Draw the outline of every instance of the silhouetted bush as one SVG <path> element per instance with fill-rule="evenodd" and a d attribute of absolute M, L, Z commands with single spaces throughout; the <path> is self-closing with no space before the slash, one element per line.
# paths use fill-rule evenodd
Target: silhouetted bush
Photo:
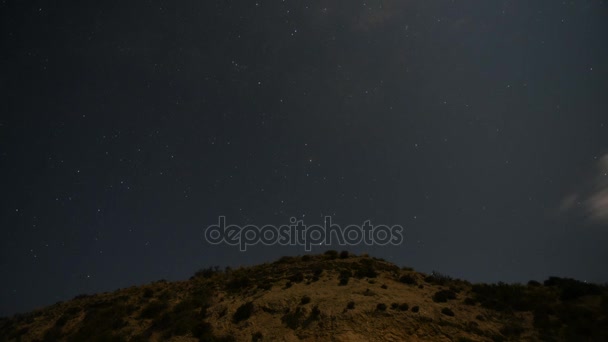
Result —
<path fill-rule="evenodd" d="M 154 318 L 160 315 L 163 311 L 167 309 L 168 305 L 166 302 L 162 301 L 154 301 L 150 303 L 142 310 L 142 311 L 140 315 L 141 318 L 143 318 L 147 319 Z"/>
<path fill-rule="evenodd" d="M 216 274 L 221 273 L 220 268 L 219 266 L 209 266 L 209 267 L 202 269 L 201 269 L 195 273 L 195 277 L 204 278 L 209 278 Z"/>
<path fill-rule="evenodd" d="M 335 250 L 329 250 L 324 253 L 328 258 L 332 260 L 337 259 L 338 255 L 338 252 Z"/>
<path fill-rule="evenodd" d="M 450 290 L 442 290 L 435 293 L 432 298 L 434 302 L 440 303 L 449 301 L 450 300 L 456 299 L 456 294 L 454 291 Z"/>
<path fill-rule="evenodd" d="M 472 306 L 475 306 L 477 302 L 472 298 L 468 297 L 464 299 L 464 304 Z"/>
<path fill-rule="evenodd" d="M 415 313 L 419 312 L 419 306 L 413 306 L 411 310 L 411 311 Z"/>
<path fill-rule="evenodd" d="M 288 281 L 285 285 L 285 287 L 286 289 L 292 287 L 292 285 L 293 285 L 291 281 Z"/>
<path fill-rule="evenodd" d="M 523 333 L 525 329 L 518 323 L 514 322 L 510 322 L 510 323 L 505 325 L 499 330 L 501 334 L 507 337 L 518 337 Z"/>
<path fill-rule="evenodd" d="M 251 280 L 247 277 L 243 275 L 239 275 L 229 280 L 226 284 L 226 289 L 232 291 L 239 291 L 251 286 L 252 284 Z"/>
<path fill-rule="evenodd" d="M 434 271 L 428 276 L 424 278 L 425 282 L 443 286 L 449 283 L 454 280 L 450 277 L 450 276 L 439 273 L 439 272 Z"/>
<path fill-rule="evenodd" d="M 301 298 L 301 304 L 304 305 L 310 303 L 311 299 L 309 296 L 305 295 Z"/>
<path fill-rule="evenodd" d="M 382 285 L 381 286 L 382 289 L 386 289 L 389 287 L 385 284 L 384 284 Z"/>
<path fill-rule="evenodd" d="M 529 281 L 528 281 L 527 285 L 533 287 L 538 287 L 543 285 L 539 282 L 535 280 L 531 280 Z"/>
<path fill-rule="evenodd" d="M 392 303 L 391 305 L 391 309 L 395 310 L 398 309 L 399 305 L 398 303 Z"/>
<path fill-rule="evenodd" d="M 311 260 L 313 258 L 309 255 L 303 255 L 301 259 L 303 262 L 307 262 Z"/>
<path fill-rule="evenodd" d="M 340 271 L 339 280 L 339 284 L 340 286 L 344 286 L 348 284 L 349 278 L 350 278 L 352 274 L 350 270 L 342 270 Z"/>
<path fill-rule="evenodd" d="M 349 252 L 345 250 L 339 253 L 341 254 L 339 255 L 340 259 L 345 259 L 349 257 Z"/>
<path fill-rule="evenodd" d="M 407 303 L 403 303 L 399 305 L 399 310 L 402 311 L 407 311 L 409 309 L 409 305 Z"/>
<path fill-rule="evenodd" d="M 450 309 L 446 307 L 447 308 L 443 308 L 441 311 L 442 314 L 453 317 L 455 315 L 453 311 Z"/>
<path fill-rule="evenodd" d="M 151 288 L 147 288 L 144 290 L 143 297 L 146 298 L 152 298 L 154 296 L 154 292 Z"/>
<path fill-rule="evenodd" d="M 263 334 L 259 331 L 253 334 L 252 333 L 252 337 L 251 341 L 254 342 L 262 341 L 263 337 Z"/>
<path fill-rule="evenodd" d="M 354 301 L 350 301 L 347 305 L 347 309 L 349 309 L 350 310 L 355 308 L 355 303 Z"/>
<path fill-rule="evenodd" d="M 384 311 L 388 308 L 387 307 L 384 303 L 378 303 L 376 307 L 376 310 L 380 311 Z"/>
<path fill-rule="evenodd" d="M 369 278 L 373 278 L 377 277 L 378 273 L 375 270 L 373 266 L 372 261 L 371 259 L 364 259 L 358 263 L 353 265 L 353 267 L 357 268 L 355 270 L 355 277 L 360 278 L 368 277 Z"/>
<path fill-rule="evenodd" d="M 405 284 L 412 285 L 417 285 L 417 282 L 415 278 L 408 274 L 404 274 L 406 275 L 402 275 L 399 279 L 400 282 Z"/>
<path fill-rule="evenodd" d="M 233 321 L 234 323 L 238 323 L 249 318 L 251 315 L 253 311 L 254 306 L 252 302 L 251 301 L 246 303 L 239 306 L 233 316 Z"/>
<path fill-rule="evenodd" d="M 303 281 L 304 279 L 304 275 L 302 272 L 298 272 L 298 273 L 292 275 L 288 278 L 291 282 L 298 283 Z"/>

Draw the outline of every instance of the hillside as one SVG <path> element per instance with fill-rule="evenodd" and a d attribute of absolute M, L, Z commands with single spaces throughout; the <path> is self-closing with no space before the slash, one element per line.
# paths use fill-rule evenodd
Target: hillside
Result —
<path fill-rule="evenodd" d="M 31 312 L 0 320 L 0 341 L 301 341 L 540 341 L 608 341 L 608 289 L 604 286 L 584 283 L 574 280 L 553 277 L 542 283 L 532 281 L 525 285 L 491 284 L 474 284 L 435 273 L 430 275 L 399 267 L 384 260 L 330 251 L 322 255 L 283 258 L 273 263 L 244 268 L 220 270 L 216 268 L 201 270 L 188 281 L 174 282 L 159 281 L 147 285 L 122 289 L 109 293 L 77 296 L 73 299 Z"/>

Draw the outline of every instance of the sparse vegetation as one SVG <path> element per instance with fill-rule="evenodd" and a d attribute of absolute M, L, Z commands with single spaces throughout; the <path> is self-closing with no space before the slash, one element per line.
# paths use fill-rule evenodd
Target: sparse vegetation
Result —
<path fill-rule="evenodd" d="M 400 282 L 409 285 L 417 285 L 417 282 L 415 278 L 408 274 L 404 274 L 406 275 L 402 275 L 399 279 Z"/>
<path fill-rule="evenodd" d="M 400 269 L 377 259 L 340 253 L 334 258 L 330 254 L 283 258 L 276 262 L 254 267 L 222 271 L 218 266 L 200 270 L 186 283 L 159 282 L 95 295 L 82 295 L 72 301 L 54 304 L 50 308 L 9 318 L 0 318 L 0 341 L 32 340 L 31 335 L 41 341 L 126 341 L 171 340 L 179 336 L 193 337 L 201 341 L 272 340 L 274 335 L 247 322 L 259 311 L 281 319 L 285 328 L 296 329 L 295 334 L 308 334 L 304 329 L 317 329 L 321 332 L 342 324 L 335 313 L 340 312 L 359 325 L 361 313 L 374 313 L 378 324 L 391 324 L 392 317 L 414 319 L 419 329 L 447 327 L 446 336 L 454 341 L 468 341 L 463 335 L 451 335 L 451 331 L 463 331 L 473 340 L 507 341 L 524 339 L 530 336 L 546 341 L 608 341 L 608 292 L 606 286 L 584 283 L 572 279 L 552 277 L 543 283 L 531 280 L 526 284 L 473 284 L 436 273 L 427 276 L 425 288 L 432 293 L 432 302 L 449 304 L 429 304 L 421 311 L 418 305 L 410 307 L 398 292 L 427 293 L 416 288 L 423 286 L 416 281 L 424 277 L 410 269 Z M 215 336 L 210 322 L 239 324 L 234 335 Z M 327 296 L 328 291 L 343 292 L 345 297 L 334 303 Z M 319 306 L 313 306 L 311 296 L 326 309 L 328 314 L 323 315 Z M 287 291 L 264 292 L 272 289 L 273 284 L 278 287 L 293 288 Z M 267 300 L 283 293 L 289 300 Z M 335 287 L 336 275 L 342 285 L 351 284 L 348 288 Z M 412 287 L 389 285 L 391 279 Z M 348 297 L 357 298 L 357 314 L 348 312 L 355 309 L 355 301 L 349 301 Z M 311 287 L 297 286 L 298 282 L 305 282 Z M 386 305 L 386 298 L 392 298 Z"/>
<path fill-rule="evenodd" d="M 253 302 L 249 301 L 241 305 L 236 311 L 233 316 L 233 321 L 234 323 L 238 323 L 244 320 L 247 320 L 251 315 L 253 311 L 254 307 Z"/>
<path fill-rule="evenodd" d="M 450 309 L 446 307 L 444 307 L 441 311 L 442 314 L 453 317 L 454 316 L 455 316 L 454 312 Z"/>
<path fill-rule="evenodd" d="M 442 290 L 435 293 L 432 298 L 434 302 L 441 303 L 448 302 L 446 301 L 450 300 L 456 299 L 456 294 L 454 291 L 450 290 Z"/>
<path fill-rule="evenodd" d="M 341 251 L 339 256 L 340 258 L 341 259 L 345 259 L 349 257 L 349 252 L 345 250 L 343 251 Z"/>

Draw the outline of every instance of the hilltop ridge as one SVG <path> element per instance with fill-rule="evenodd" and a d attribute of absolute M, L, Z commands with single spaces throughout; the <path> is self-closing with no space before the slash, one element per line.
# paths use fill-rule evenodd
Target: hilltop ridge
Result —
<path fill-rule="evenodd" d="M 0 341 L 307 341 L 604 341 L 608 340 L 608 291 L 605 285 L 588 284 L 571 279 L 552 277 L 543 283 L 531 281 L 527 284 L 474 284 L 437 273 L 425 274 L 365 255 L 357 256 L 344 252 L 329 251 L 324 254 L 281 258 L 275 262 L 244 268 L 222 270 L 218 267 L 203 269 L 186 281 L 171 282 L 161 281 L 102 294 L 84 295 L 31 312 L 0 319 Z"/>

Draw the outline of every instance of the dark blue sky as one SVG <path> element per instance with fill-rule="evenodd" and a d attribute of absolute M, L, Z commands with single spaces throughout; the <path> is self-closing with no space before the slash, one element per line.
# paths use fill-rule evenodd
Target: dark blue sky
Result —
<path fill-rule="evenodd" d="M 0 316 L 20 312 L 85 293 L 105 291 L 160 279 L 186 279 L 199 268 L 210 265 L 247 265 L 304 253 L 303 247 L 256 246 L 243 253 L 231 245 L 210 246 L 203 239 L 204 229 L 223 214 L 231 224 L 287 224 L 292 215 L 318 225 L 327 214 L 338 224 L 399 224 L 405 228 L 402 246 L 357 246 L 351 248 L 426 272 L 434 270 L 473 281 L 523 282 L 555 275 L 597 282 L 608 282 L 608 175 L 608 3 L 604 1 L 295 1 L 149 1 L 138 3 L 69 3 L 6 0 L 0 4 L 0 92 L 3 96 L 0 124 L 0 250 Z"/>

